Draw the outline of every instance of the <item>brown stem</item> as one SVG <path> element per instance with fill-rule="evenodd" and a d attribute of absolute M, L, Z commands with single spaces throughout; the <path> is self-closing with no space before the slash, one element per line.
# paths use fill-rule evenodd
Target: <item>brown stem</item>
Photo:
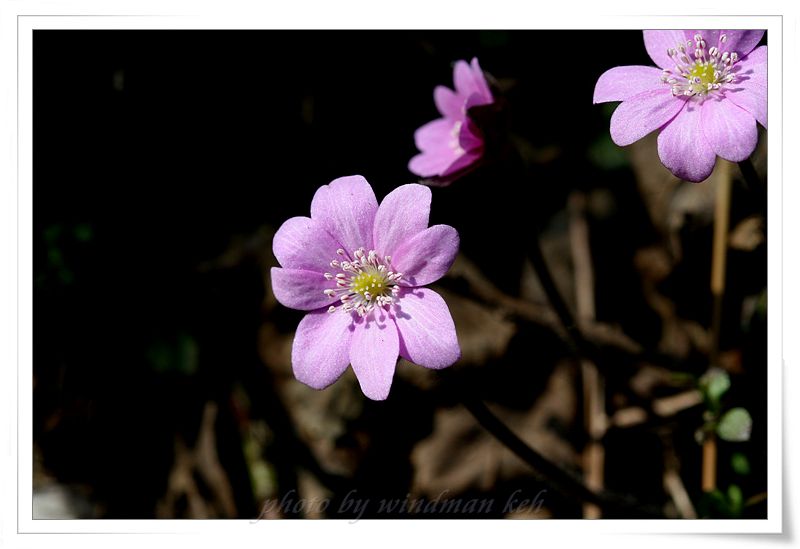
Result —
<path fill-rule="evenodd" d="M 584 407 L 584 425 L 588 440 L 583 452 L 583 460 L 584 476 L 587 487 L 596 491 L 604 487 L 604 470 L 605 452 L 601 441 L 604 436 L 608 419 L 605 413 L 605 399 L 603 379 L 595 364 L 589 358 L 581 357 L 580 362 L 583 383 Z M 574 269 L 577 317 L 582 320 L 593 321 L 595 316 L 594 280 L 589 241 L 588 226 L 584 215 L 585 207 L 585 198 L 582 193 L 576 192 L 570 196 L 568 209 L 570 214 L 569 233 Z M 602 516 L 601 509 L 595 504 L 586 502 L 583 507 L 583 518 L 596 519 Z"/>
<path fill-rule="evenodd" d="M 712 262 L 710 286 L 713 302 L 709 359 L 712 367 L 718 366 L 723 299 L 725 287 L 726 261 L 728 242 L 730 208 L 731 198 L 731 181 L 730 164 L 722 160 L 718 168 L 716 194 L 713 241 L 712 246 Z M 707 433 L 703 444 L 702 479 L 702 489 L 706 492 L 713 491 L 716 487 L 716 477 L 717 455 L 716 440 L 713 433 Z"/>
<path fill-rule="evenodd" d="M 719 357 L 719 346 L 722 312 L 722 300 L 724 295 L 727 251 L 729 227 L 729 217 L 731 198 L 731 183 L 730 164 L 723 160 L 719 165 L 716 192 L 714 230 L 712 248 L 712 262 L 710 287 L 713 299 L 710 350 L 710 361 L 712 366 L 717 366 Z"/>
<path fill-rule="evenodd" d="M 716 475 L 717 451 L 716 438 L 713 433 L 708 433 L 703 443 L 702 484 L 702 488 L 704 492 L 710 492 L 716 489 Z"/>

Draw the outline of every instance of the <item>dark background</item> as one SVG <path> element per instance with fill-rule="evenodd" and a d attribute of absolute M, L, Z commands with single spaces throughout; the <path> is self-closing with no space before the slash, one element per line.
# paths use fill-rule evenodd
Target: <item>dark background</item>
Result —
<path fill-rule="evenodd" d="M 265 445 L 265 460 L 274 466 L 278 496 L 297 483 L 296 467 L 315 468 L 280 395 L 280 383 L 259 354 L 260 331 L 266 323 L 289 335 L 302 314 L 263 305 L 270 299 L 259 257 L 269 256 L 270 239 L 254 237 L 296 215 L 307 215 L 313 192 L 336 177 L 361 173 L 372 184 L 379 200 L 398 185 L 415 181 L 406 164 L 415 153 L 413 130 L 437 116 L 431 93 L 436 84 L 452 86 L 452 62 L 476 56 L 505 92 L 511 130 L 523 147 L 521 172 L 490 168 L 434 193 L 431 223 L 453 223 L 462 234 L 463 248 L 505 292 L 518 293 L 521 268 L 514 252 L 559 216 L 571 191 L 611 190 L 615 214 L 592 222 L 592 253 L 595 258 L 598 319 L 617 325 L 646 347 L 658 344 L 663 322 L 647 303 L 631 260 L 636 250 L 663 240 L 650 221 L 627 156 L 608 141 L 609 105 L 592 105 L 593 87 L 600 73 L 616 65 L 651 64 L 638 31 L 566 32 L 441 31 L 34 31 L 34 443 L 41 477 L 68 486 L 90 504 L 81 515 L 126 518 L 193 516 L 189 502 L 177 501 L 170 512 L 157 512 L 175 456 L 175 439 L 194 441 L 206 402 L 219 405 L 215 426 L 219 459 L 228 476 L 236 508 L 233 514 L 218 510 L 213 516 L 253 517 L 259 508 L 242 448 L 242 425 L 253 418 L 265 421 L 277 442 Z M 356 432 L 368 434 L 376 451 L 347 477 L 351 485 L 381 495 L 406 494 L 410 488 L 409 452 L 414 443 L 431 432 L 434 409 L 457 404 L 446 390 L 429 395 L 399 379 L 386 406 L 367 402 Z M 748 454 L 753 470 L 764 467 L 765 324 L 745 338 L 737 307 L 766 286 L 766 245 L 751 253 L 733 254 L 723 348 L 739 350 L 745 367 L 738 400 L 749 406 L 757 424 Z M 660 286 L 684 319 L 709 324 L 710 224 L 690 224 L 681 232 L 685 255 Z M 608 462 L 609 484 L 661 503 L 661 479 L 640 462 L 661 459 L 658 440 L 646 432 L 615 443 L 627 460 Z M 533 406 L 541 388 L 522 398 L 514 393 L 518 378 L 482 373 L 486 398 L 521 408 Z M 540 387 L 565 348 L 530 329 L 522 335 L 540 342 L 541 370 L 526 381 Z M 687 451 L 686 484 L 697 485 L 692 423 L 699 425 L 698 411 L 680 426 L 679 451 Z M 521 476 L 469 494 L 504 494 L 519 484 L 535 491 L 538 484 Z M 553 516 L 580 516 L 579 504 L 552 496 Z M 738 200 L 735 188 L 733 222 L 759 211 L 757 202 Z M 765 472 L 739 481 L 748 496 L 765 489 Z M 708 365 L 695 352 L 681 368 L 697 375 Z M 579 449 L 583 441 L 578 428 L 566 427 L 560 435 Z M 511 254 L 507 268 L 491 264 L 498 251 Z M 424 398 L 422 410 L 407 412 L 411 401 Z M 357 444 L 346 434 L 336 442 L 346 448 Z M 247 413 L 241 411 L 240 388 L 247 394 Z M 399 441 L 380 438 L 393 429 Z"/>

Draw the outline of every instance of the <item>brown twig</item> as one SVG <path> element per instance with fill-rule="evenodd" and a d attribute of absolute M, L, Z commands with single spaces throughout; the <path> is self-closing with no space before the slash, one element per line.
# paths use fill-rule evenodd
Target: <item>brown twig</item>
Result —
<path fill-rule="evenodd" d="M 447 277 L 465 280 L 468 285 L 471 293 L 486 304 L 491 304 L 507 314 L 550 329 L 562 339 L 568 337 L 567 330 L 563 327 L 553 309 L 549 306 L 520 299 L 506 294 L 500 290 L 465 256 L 459 255 L 449 272 Z M 608 347 L 626 354 L 638 356 L 644 352 L 642 346 L 615 327 L 591 320 L 579 319 L 576 322 L 578 328 L 588 342 L 597 347 Z M 653 357 L 656 362 L 662 362 L 672 360 L 668 357 Z"/>
<path fill-rule="evenodd" d="M 595 364 L 586 357 L 581 357 L 580 364 L 582 374 L 584 402 L 584 425 L 588 436 L 588 440 L 583 452 L 583 463 L 585 482 L 590 489 L 597 491 L 604 487 L 604 470 L 605 452 L 601 441 L 605 433 L 608 420 L 605 411 L 605 395 L 603 379 Z M 587 321 L 594 321 L 595 315 L 594 278 L 589 241 L 588 226 L 585 217 L 585 198 L 582 193 L 574 192 L 569 198 L 569 234 L 574 270 L 577 318 Z M 583 517 L 591 519 L 602 518 L 601 509 L 595 504 L 586 502 L 583 507 Z"/>
<path fill-rule="evenodd" d="M 681 517 L 687 519 L 697 519 L 697 514 L 682 480 L 679 471 L 679 461 L 675 451 L 671 435 L 663 434 L 662 439 L 665 449 L 665 466 L 663 478 L 664 489 L 670 496 Z"/>
<path fill-rule="evenodd" d="M 702 396 L 698 390 L 694 389 L 677 394 L 653 400 L 651 408 L 657 419 L 669 418 L 679 413 L 702 404 Z M 641 425 L 654 419 L 645 409 L 638 406 L 630 406 L 616 411 L 609 421 L 610 427 L 619 428 L 629 428 Z"/>
<path fill-rule="evenodd" d="M 176 518 L 178 503 L 182 495 L 187 499 L 190 518 L 234 518 L 237 514 L 232 488 L 226 473 L 219 461 L 215 431 L 217 412 L 217 404 L 209 400 L 204 408 L 197 440 L 194 448 L 190 450 L 182 440 L 176 438 L 175 461 L 169 477 L 167 493 L 158 505 L 158 515 L 164 518 Z M 198 480 L 202 480 L 210 492 L 212 497 L 209 505 L 202 497 Z"/>

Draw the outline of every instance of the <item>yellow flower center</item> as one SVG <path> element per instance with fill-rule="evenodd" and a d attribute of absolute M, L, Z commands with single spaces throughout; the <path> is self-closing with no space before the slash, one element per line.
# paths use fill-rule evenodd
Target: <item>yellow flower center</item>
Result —
<path fill-rule="evenodd" d="M 701 84 L 705 87 L 709 84 L 715 83 L 714 68 L 709 61 L 704 63 L 696 63 L 690 73 L 692 80 L 699 78 Z"/>
<path fill-rule="evenodd" d="M 720 93 L 724 86 L 735 81 L 736 77 L 733 70 L 733 66 L 738 60 L 738 53 L 725 51 L 726 36 L 723 32 L 719 37 L 717 44 L 707 49 L 708 45 L 700 34 L 695 35 L 694 40 L 678 44 L 676 48 L 669 48 L 667 54 L 675 64 L 674 68 L 664 70 L 661 80 L 670 86 L 673 95 L 693 97 L 701 101 L 710 94 Z"/>
<path fill-rule="evenodd" d="M 379 257 L 375 250 L 366 251 L 363 247 L 349 254 L 343 249 L 337 250 L 337 254 L 344 259 L 333 259 L 329 265 L 339 273 L 326 272 L 323 277 L 336 286 L 324 289 L 324 294 L 339 301 L 342 307 L 331 305 L 327 310 L 331 313 L 338 310 L 348 313 L 354 312 L 364 317 L 377 307 L 387 307 L 396 302 L 400 290 L 398 283 L 402 277 L 402 273 L 392 271 L 390 267 L 391 260 L 390 256 Z"/>
<path fill-rule="evenodd" d="M 367 301 L 376 297 L 389 295 L 391 292 L 386 280 L 385 274 L 380 272 L 375 269 L 368 268 L 357 275 L 351 278 L 351 288 L 352 292 L 359 294 Z M 370 297 L 366 297 L 368 293 Z"/>

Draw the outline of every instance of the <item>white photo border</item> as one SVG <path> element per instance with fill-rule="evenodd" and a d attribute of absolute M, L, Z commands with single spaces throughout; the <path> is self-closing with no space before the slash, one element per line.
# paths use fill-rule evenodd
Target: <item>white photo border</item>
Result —
<path fill-rule="evenodd" d="M 212 521 L 155 520 L 32 520 L 32 355 L 33 295 L 32 250 L 32 54 L 34 29 L 176 29 L 377 28 L 441 28 L 568 29 L 572 30 L 666 28 L 765 28 L 769 34 L 769 103 L 770 117 L 768 167 L 770 173 L 767 228 L 769 234 L 768 251 L 768 418 L 768 518 L 764 520 L 649 520 L 459 521 L 454 533 L 459 538 L 485 539 L 487 544 L 492 537 L 483 538 L 483 524 L 501 522 L 504 535 L 560 536 L 576 529 L 585 535 L 619 533 L 631 534 L 660 533 L 776 533 L 782 532 L 783 500 L 783 375 L 783 239 L 783 106 L 783 20 L 782 16 L 602 16 L 589 12 L 530 19 L 505 16 L 481 18 L 476 28 L 470 25 L 451 27 L 442 23 L 442 15 L 420 21 L 405 17 L 342 21 L 328 18 L 330 8 L 325 8 L 302 24 L 302 18 L 291 20 L 271 17 L 271 11 L 260 17 L 195 13 L 191 15 L 51 15 L 44 13 L 16 14 L 17 58 L 17 213 L 17 342 L 15 382 L 16 432 L 10 439 L 13 460 L 16 464 L 17 518 L 16 531 L 20 534 L 48 534 L 129 533 L 242 535 L 245 530 L 264 539 L 267 533 L 283 539 L 309 536 L 323 541 L 335 535 L 380 539 L 407 521 L 369 520 L 353 525 L 344 520 L 308 521 L 263 521 L 256 523 L 246 520 Z M 415 537 L 416 528 L 402 531 Z M 40 9 L 52 9 L 52 5 L 37 4 Z M 439 524 L 449 521 L 413 521 Z M 7 522 L 3 529 L 12 529 Z"/>

